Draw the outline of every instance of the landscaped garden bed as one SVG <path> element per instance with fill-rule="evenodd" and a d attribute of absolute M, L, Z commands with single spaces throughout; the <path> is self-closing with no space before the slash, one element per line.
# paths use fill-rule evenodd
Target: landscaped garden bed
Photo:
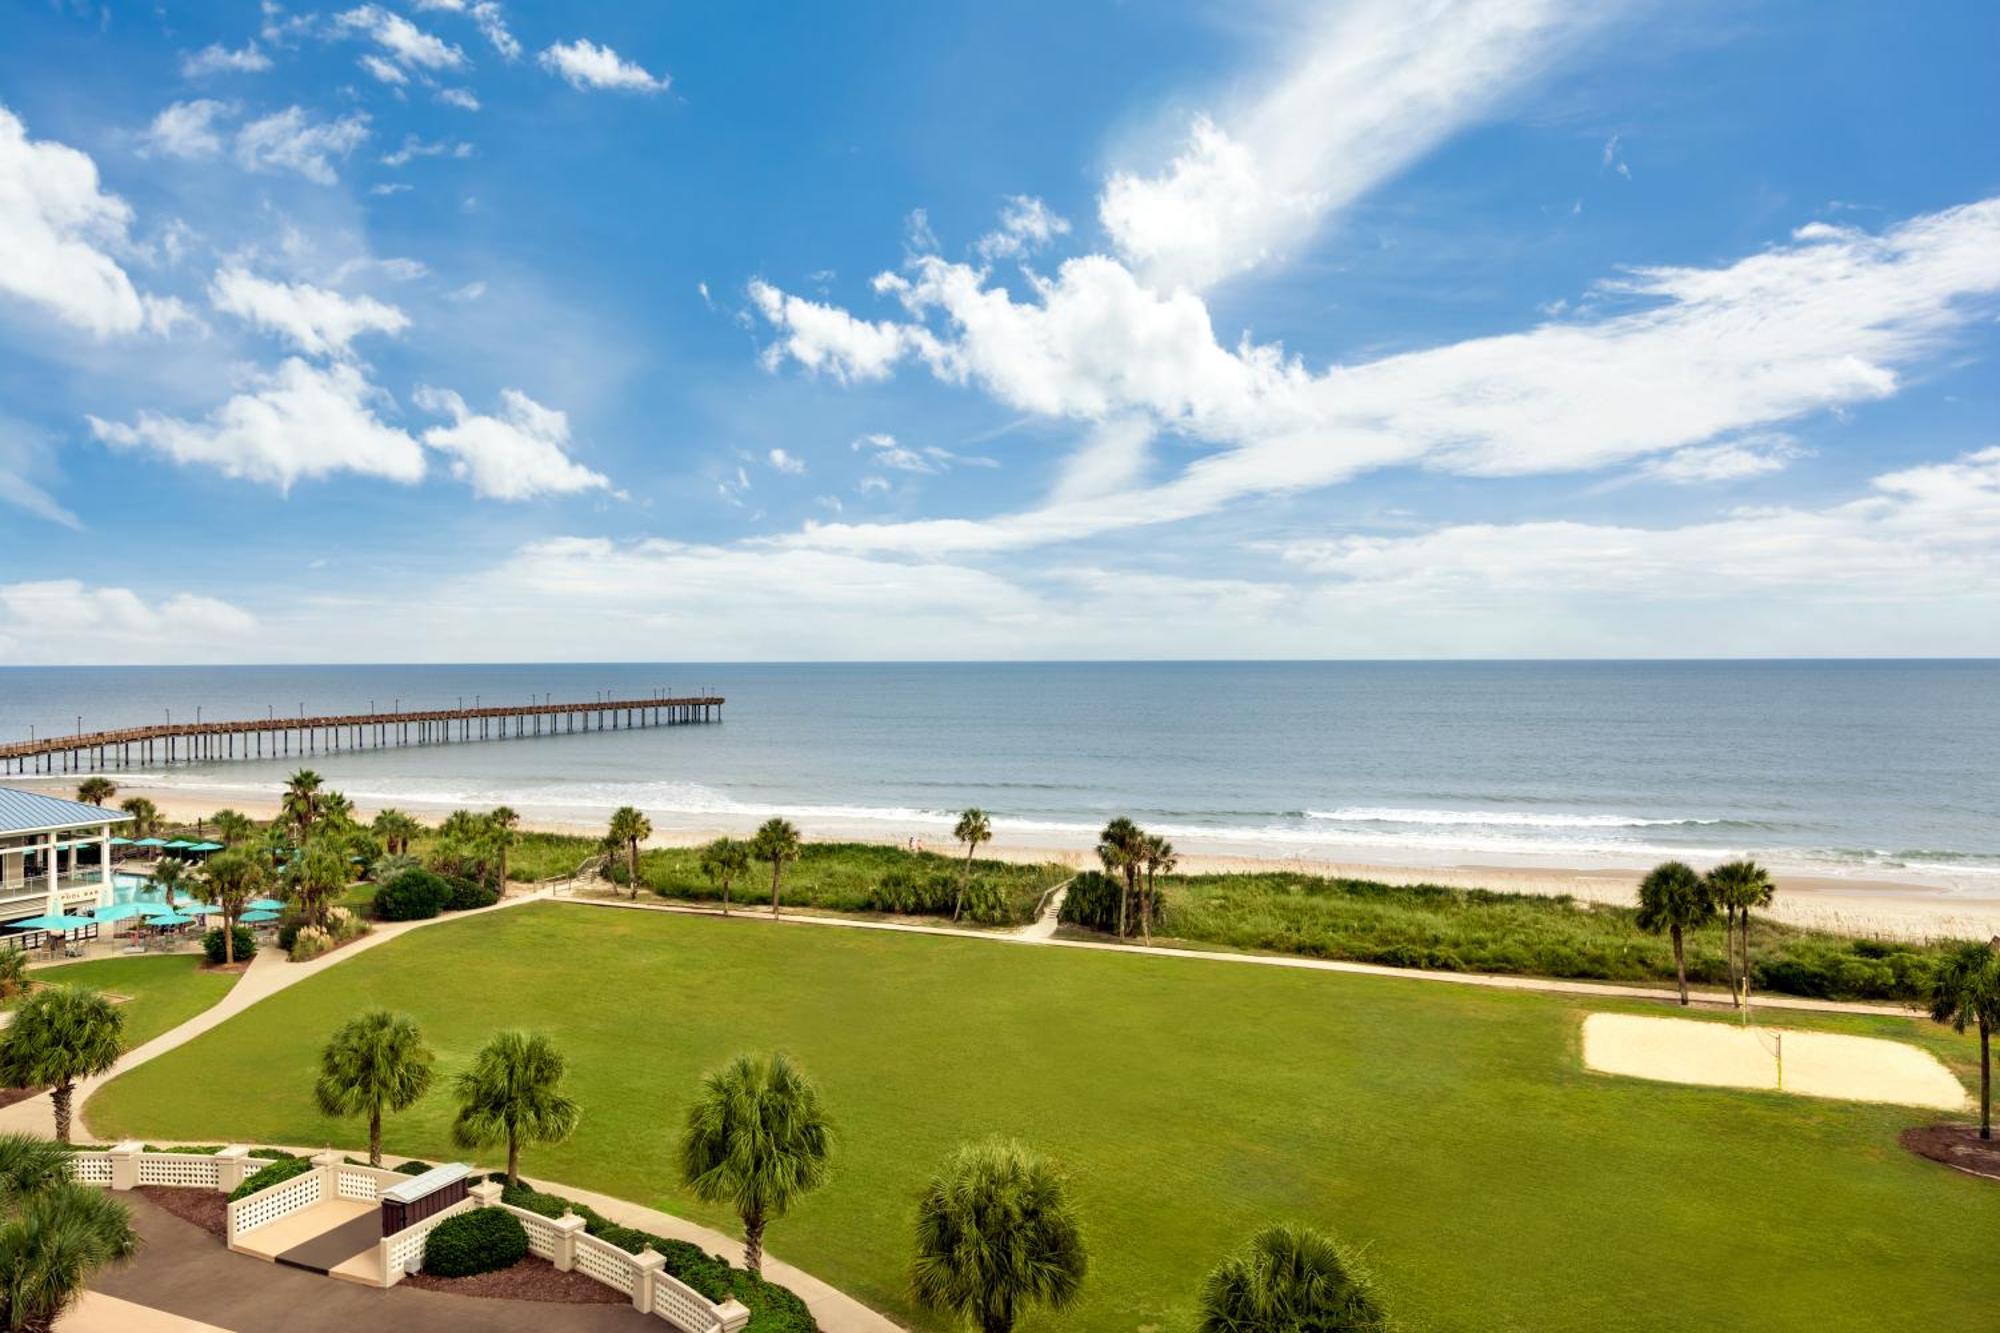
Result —
<path fill-rule="evenodd" d="M 421 1271 L 407 1275 L 401 1285 L 467 1296 L 560 1303 L 593 1304 L 627 1304 L 631 1298 L 579 1271 L 560 1271 L 547 1261 L 530 1255 L 507 1268 L 463 1277 L 442 1277 Z"/>

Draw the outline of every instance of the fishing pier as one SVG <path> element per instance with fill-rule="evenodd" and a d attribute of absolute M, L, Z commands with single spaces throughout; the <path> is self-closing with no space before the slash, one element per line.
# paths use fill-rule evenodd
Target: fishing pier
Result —
<path fill-rule="evenodd" d="M 64 735 L 0 744 L 0 774 L 58 773 L 241 759 L 276 758 L 406 746 L 522 738 L 720 722 L 724 698 L 718 695 L 417 710 L 295 717 L 161 724 Z"/>

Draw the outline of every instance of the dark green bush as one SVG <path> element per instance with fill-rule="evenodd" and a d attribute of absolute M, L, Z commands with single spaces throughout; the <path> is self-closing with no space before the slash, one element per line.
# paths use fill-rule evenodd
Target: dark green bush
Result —
<path fill-rule="evenodd" d="M 392 1169 L 398 1173 L 414 1176 L 422 1174 L 432 1169 L 432 1165 L 423 1161 L 411 1160 Z"/>
<path fill-rule="evenodd" d="M 1115 932 L 1118 924 L 1120 899 L 1126 892 L 1125 880 L 1097 871 L 1086 871 L 1077 875 L 1068 889 L 1059 916 L 1060 922 L 1109 933 Z M 1135 895 L 1127 905 L 1127 923 L 1130 933 L 1138 934 L 1141 928 L 1140 909 L 1143 887 L 1140 895 Z M 1155 930 L 1159 929 L 1162 917 L 1161 901 L 1164 897 L 1164 884 L 1153 904 L 1152 921 Z"/>
<path fill-rule="evenodd" d="M 277 935 L 277 941 L 280 952 L 289 954 L 299 932 L 305 924 L 302 918 L 292 917 L 282 922 Z"/>
<path fill-rule="evenodd" d="M 423 1269 L 438 1277 L 462 1277 L 512 1267 L 528 1254 L 529 1240 L 521 1221 L 499 1208 L 479 1208 L 446 1219 L 430 1231 L 425 1239 Z"/>
<path fill-rule="evenodd" d="M 303 1174 L 313 1169 L 310 1159 L 299 1157 L 283 1157 L 260 1169 L 247 1178 L 229 1196 L 231 1201 L 243 1198 L 276 1184 Z"/>
<path fill-rule="evenodd" d="M 377 890 L 372 904 L 376 918 L 387 921 L 401 921 L 431 918 L 439 915 L 451 893 L 451 886 L 441 876 L 419 869 L 405 872 Z"/>
<path fill-rule="evenodd" d="M 447 911 L 465 911 L 490 906 L 498 901 L 499 896 L 496 890 L 472 880 L 458 877 L 446 877 L 449 891 L 443 903 L 443 909 Z"/>
<path fill-rule="evenodd" d="M 243 963 L 250 961 L 258 950 L 253 932 L 247 927 L 238 924 L 234 929 L 234 957 L 236 962 Z M 223 928 L 219 927 L 207 931 L 203 938 L 203 947 L 209 965 L 223 965 L 226 959 Z"/>

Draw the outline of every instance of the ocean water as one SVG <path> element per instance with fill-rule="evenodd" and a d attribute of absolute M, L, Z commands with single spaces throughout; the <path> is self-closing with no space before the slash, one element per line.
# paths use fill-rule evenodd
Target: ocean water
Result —
<path fill-rule="evenodd" d="M 974 803 L 991 811 L 1003 841 L 1087 847 L 1106 818 L 1125 813 L 1192 850 L 1414 864 L 1641 865 L 1670 854 L 1702 859 L 1747 852 L 1796 871 L 1926 879 L 2000 895 L 2000 662 L 1718 663 L 1232 663 L 380 666 L 0 669 L 0 739 L 165 720 L 418 707 L 711 690 L 728 696 L 722 724 L 313 756 L 311 765 L 356 799 L 426 809 L 506 803 L 534 817 L 589 823 L 626 802 L 645 808 L 660 828 L 744 828 L 773 812 L 792 816 L 810 834 L 946 840 L 953 811 Z M 290 764 L 239 762 L 149 770 L 135 780 L 230 795 L 275 791 Z"/>

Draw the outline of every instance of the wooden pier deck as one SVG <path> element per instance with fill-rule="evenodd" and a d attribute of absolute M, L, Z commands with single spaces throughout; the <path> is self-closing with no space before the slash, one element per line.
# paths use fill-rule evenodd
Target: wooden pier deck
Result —
<path fill-rule="evenodd" d="M 0 774 L 73 772 L 165 764 L 282 757 L 360 750 L 716 722 L 721 719 L 722 695 L 694 696 L 311 716 L 167 724 L 73 734 L 0 744 Z"/>

